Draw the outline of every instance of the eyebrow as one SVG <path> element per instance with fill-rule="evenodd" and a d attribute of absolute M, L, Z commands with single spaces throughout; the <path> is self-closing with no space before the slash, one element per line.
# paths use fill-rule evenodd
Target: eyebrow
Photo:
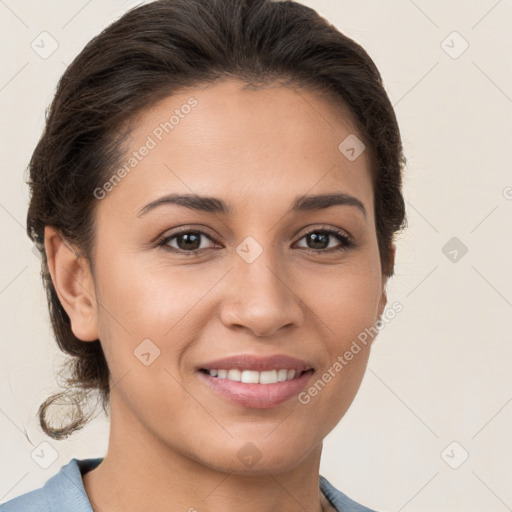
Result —
<path fill-rule="evenodd" d="M 232 210 L 230 206 L 222 200 L 214 197 L 191 194 L 168 194 L 149 203 L 139 210 L 136 217 L 141 217 L 153 210 L 161 206 L 170 204 L 182 206 L 193 210 L 229 215 Z M 361 212 L 366 220 L 367 216 L 366 210 L 362 202 L 354 196 L 344 193 L 329 193 L 327 194 L 307 195 L 301 196 L 295 199 L 290 210 L 294 212 L 309 211 L 316 211 L 339 205 L 355 207 Z"/>

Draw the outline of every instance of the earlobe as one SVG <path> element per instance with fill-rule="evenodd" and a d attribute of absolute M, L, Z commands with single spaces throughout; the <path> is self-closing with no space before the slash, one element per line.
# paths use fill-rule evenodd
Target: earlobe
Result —
<path fill-rule="evenodd" d="M 77 250 L 59 234 L 55 228 L 49 226 L 45 227 L 45 247 L 48 263 L 48 268 L 57 294 L 62 305 L 69 317 L 73 334 L 82 341 L 94 341 L 98 339 L 97 318 L 97 304 L 93 280 L 89 263 L 86 259 L 77 255 Z"/>

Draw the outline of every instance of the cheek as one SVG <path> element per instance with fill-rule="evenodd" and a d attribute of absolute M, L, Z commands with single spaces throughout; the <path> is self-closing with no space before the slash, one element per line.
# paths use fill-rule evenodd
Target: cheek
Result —
<path fill-rule="evenodd" d="M 143 258 L 134 257 L 130 260 L 121 258 L 103 265 L 97 270 L 98 290 L 97 298 L 100 305 L 98 309 L 100 338 L 114 383 L 130 372 L 130 381 L 134 380 L 140 383 L 141 390 L 154 386 L 156 381 L 168 388 L 174 382 L 165 370 L 171 371 L 179 366 L 184 351 L 189 341 L 199 338 L 201 329 L 211 313 L 205 310 L 205 303 L 200 301 L 224 273 L 214 269 L 209 272 L 193 271 L 193 266 L 172 268 L 161 264 L 143 265 Z M 172 396 L 178 396 L 180 390 L 178 386 Z"/>
<path fill-rule="evenodd" d="M 316 280 L 316 286 L 309 285 L 303 289 L 303 296 L 308 297 L 307 303 L 313 313 L 311 317 L 316 319 L 316 331 L 321 333 L 322 340 L 319 350 L 324 351 L 323 364 L 308 387 L 298 397 L 300 403 L 306 410 L 309 417 L 324 417 L 323 427 L 325 435 L 336 425 L 346 412 L 357 393 L 364 375 L 370 353 L 372 327 L 378 319 L 376 313 L 380 296 L 379 277 L 366 267 L 357 272 L 339 269 L 339 274 Z"/>
<path fill-rule="evenodd" d="M 182 357 L 204 331 L 225 295 L 208 294 L 231 266 L 212 265 L 194 269 L 194 265 L 174 267 L 160 263 L 143 266 L 140 259 L 133 257 L 133 261 L 112 261 L 98 270 L 98 279 L 101 284 L 99 297 L 102 322 L 100 333 L 111 375 L 113 417 L 134 418 L 133 426 L 141 422 L 146 430 L 151 430 L 171 442 L 200 427 L 209 434 L 194 437 L 193 453 L 205 453 L 214 450 L 212 440 L 224 440 L 222 446 L 233 443 L 219 425 L 187 391 L 189 381 L 180 372 Z M 328 434 L 346 412 L 358 391 L 365 370 L 369 352 L 369 344 L 351 349 L 353 342 L 364 329 L 374 323 L 379 293 L 380 279 L 372 264 L 371 255 L 335 266 L 307 265 L 290 266 L 290 272 L 285 280 L 293 300 L 304 302 L 304 323 L 298 331 L 311 336 L 323 365 L 309 386 L 291 407 L 294 420 L 303 434 L 305 448 Z M 279 436 L 263 441 L 277 453 L 285 449 L 296 454 L 297 449 L 291 432 L 288 445 Z M 240 435 L 248 435 L 248 425 L 240 424 Z M 227 294 L 234 288 L 227 286 L 221 289 Z M 345 355 L 349 352 L 353 354 L 349 361 Z"/>
<path fill-rule="evenodd" d="M 205 292 L 214 285 L 218 277 L 219 271 L 210 277 L 201 273 L 192 271 L 192 266 L 171 268 L 161 264 L 145 265 L 143 258 L 133 257 L 129 260 L 118 260 L 116 263 L 102 269 L 97 278 L 101 282 L 100 301 L 104 307 L 100 309 L 110 317 L 109 321 L 113 328 L 145 337 L 160 337 L 169 331 L 183 316 L 186 312 L 191 310 Z"/>
<path fill-rule="evenodd" d="M 114 260 L 104 257 L 98 261 L 106 262 L 97 271 L 98 284 L 99 314 L 102 320 L 100 327 L 100 339 L 107 341 L 112 338 L 121 344 L 120 350 L 132 353 L 144 339 L 151 339 L 160 350 L 171 351 L 179 358 L 180 340 L 192 339 L 210 319 L 208 318 L 221 304 L 223 298 L 219 296 L 212 303 L 214 294 L 209 294 L 219 283 L 229 266 L 213 265 L 209 266 L 184 265 L 172 267 L 161 262 L 144 265 L 144 259 L 134 257 Z M 376 322 L 378 305 L 381 293 L 380 266 L 371 251 L 362 251 L 337 265 L 326 265 L 310 262 L 288 267 L 289 273 L 284 278 L 291 291 L 292 299 L 303 303 L 305 332 L 314 327 L 320 333 L 331 358 L 343 352 L 358 335 Z M 180 332 L 188 336 L 176 336 Z M 174 342 L 168 347 L 171 338 Z"/>
<path fill-rule="evenodd" d="M 372 340 L 373 327 L 378 319 L 379 302 L 382 295 L 380 271 L 379 263 L 371 253 L 364 253 L 356 263 L 342 264 L 310 279 L 303 275 L 300 295 L 307 298 L 306 304 L 312 311 L 311 318 L 315 318 L 317 329 L 321 334 L 323 345 L 321 349 L 325 349 L 324 366 L 319 371 L 311 388 L 305 390 L 304 404 L 311 402 L 310 406 L 320 411 L 329 409 L 333 421 L 337 421 L 348 408 L 357 392 L 366 369 Z M 333 408 L 329 404 L 337 404 Z"/>
<path fill-rule="evenodd" d="M 298 294 L 316 317 L 324 335 L 340 349 L 350 340 L 356 338 L 364 329 L 373 325 L 378 320 L 378 307 L 382 295 L 381 278 L 379 273 L 380 267 L 375 264 L 371 255 L 363 255 L 360 260 L 356 262 L 352 261 L 312 272 L 304 271 L 297 281 L 300 285 Z"/>

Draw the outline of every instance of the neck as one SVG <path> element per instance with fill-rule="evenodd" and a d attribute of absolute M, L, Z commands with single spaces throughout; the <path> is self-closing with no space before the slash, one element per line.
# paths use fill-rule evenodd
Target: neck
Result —
<path fill-rule="evenodd" d="M 204 460 L 197 460 L 191 455 L 166 446 L 140 426 L 127 428 L 123 422 L 116 423 L 115 417 L 111 416 L 111 430 L 108 453 L 98 467 L 83 476 L 84 486 L 95 512 L 139 512 L 143 509 L 159 512 L 239 512 L 241 503 L 245 512 L 326 512 L 332 509 L 320 491 L 318 478 L 322 443 L 317 445 L 293 468 L 275 473 L 265 470 L 248 470 L 243 475 L 228 467 L 220 468 L 215 466 L 215 461 L 205 464 Z"/>

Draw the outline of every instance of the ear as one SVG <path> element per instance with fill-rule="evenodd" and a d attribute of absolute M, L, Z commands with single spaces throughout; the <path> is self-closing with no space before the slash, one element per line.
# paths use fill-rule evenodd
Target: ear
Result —
<path fill-rule="evenodd" d="M 378 314 L 378 318 L 381 318 L 382 315 L 387 303 L 387 296 L 386 287 L 388 276 L 383 274 L 382 294 L 379 303 Z M 390 268 L 393 268 L 395 261 L 396 250 L 396 246 L 392 245 L 389 250 L 390 252 Z"/>
<path fill-rule="evenodd" d="M 72 332 L 79 339 L 83 341 L 94 341 L 98 339 L 97 316 L 97 304 L 93 279 L 88 261 L 83 257 L 78 256 L 78 250 L 62 237 L 54 227 L 46 226 L 44 240 L 49 270 L 55 290 L 62 305 L 70 319 Z"/>

